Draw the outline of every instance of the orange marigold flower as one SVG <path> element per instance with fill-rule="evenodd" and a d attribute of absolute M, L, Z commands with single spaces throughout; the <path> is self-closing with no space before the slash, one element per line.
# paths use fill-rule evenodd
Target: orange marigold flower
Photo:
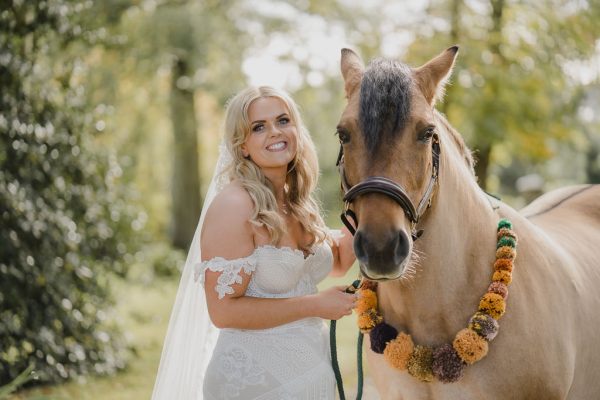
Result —
<path fill-rule="evenodd" d="M 458 332 L 452 344 L 457 353 L 462 360 L 468 364 L 472 364 L 478 361 L 487 355 L 488 349 L 488 342 L 471 329 L 465 328 Z"/>
<path fill-rule="evenodd" d="M 501 295 L 495 293 L 491 293 L 487 292 L 481 299 L 479 305 L 479 311 L 483 312 L 488 314 L 497 320 L 501 318 L 505 311 L 505 302 Z"/>
<path fill-rule="evenodd" d="M 400 332 L 396 338 L 388 343 L 384 351 L 384 356 L 390 365 L 399 370 L 406 370 L 408 362 L 414 349 L 414 344 L 410 335 Z"/>
<path fill-rule="evenodd" d="M 496 258 L 499 259 L 508 259 L 513 260 L 516 256 L 516 250 L 513 248 L 509 246 L 503 246 L 499 248 L 498 248 L 496 252 Z"/>
<path fill-rule="evenodd" d="M 368 289 L 360 289 L 359 292 L 359 297 L 356 303 L 355 310 L 360 314 L 367 312 L 370 309 L 377 309 L 377 297 L 376 293 L 372 290 Z"/>
<path fill-rule="evenodd" d="M 501 282 L 507 285 L 511 283 L 512 279 L 512 275 L 509 271 L 501 270 L 496 270 L 493 275 L 492 280 L 495 281 Z"/>
<path fill-rule="evenodd" d="M 368 333 L 378 324 L 383 320 L 383 317 L 377 313 L 377 311 L 372 309 L 368 311 L 359 315 L 358 318 L 358 326 L 362 333 Z"/>
<path fill-rule="evenodd" d="M 510 272 L 512 272 L 513 268 L 513 264 L 512 260 L 504 258 L 500 258 L 495 261 L 494 265 L 494 269 L 497 270 L 502 270 Z"/>

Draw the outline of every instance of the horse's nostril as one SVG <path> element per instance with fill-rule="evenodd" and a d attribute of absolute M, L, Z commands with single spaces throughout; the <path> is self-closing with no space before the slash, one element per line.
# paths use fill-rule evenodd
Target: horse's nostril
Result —
<path fill-rule="evenodd" d="M 394 249 L 394 261 L 396 265 L 400 265 L 408 255 L 409 251 L 409 243 L 407 235 L 403 231 L 399 231 L 399 233 L 396 238 L 396 241 Z"/>
<path fill-rule="evenodd" d="M 355 254 L 360 263 L 364 264 L 368 264 L 368 253 L 366 247 L 366 242 L 364 239 L 364 235 L 360 231 L 355 234 L 353 245 Z"/>

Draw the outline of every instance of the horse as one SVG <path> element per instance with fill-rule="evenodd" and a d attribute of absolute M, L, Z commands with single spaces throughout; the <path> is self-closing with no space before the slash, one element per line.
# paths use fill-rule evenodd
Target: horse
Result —
<path fill-rule="evenodd" d="M 382 399 L 513 399 L 599 399 L 600 393 L 600 185 L 582 185 L 562 188 L 545 194 L 519 212 L 487 194 L 478 186 L 472 155 L 461 136 L 435 107 L 450 75 L 459 49 L 455 46 L 444 51 L 420 67 L 412 68 L 396 60 L 377 58 L 366 66 L 358 55 L 350 49 L 342 49 L 341 67 L 347 104 L 341 115 L 337 128 L 341 146 L 339 162 L 347 209 L 353 212 L 357 225 L 353 244 L 362 275 L 377 284 L 378 308 L 385 322 L 397 330 L 410 334 L 414 343 L 433 348 L 452 341 L 456 333 L 466 326 L 491 281 L 496 253 L 497 225 L 501 218 L 509 219 L 518 237 L 518 248 L 505 313 L 500 322 L 497 336 L 489 345 L 488 356 L 465 368 L 461 379 L 451 383 L 425 382 L 391 366 L 384 356 L 368 349 L 369 337 L 365 341 L 370 374 Z"/>

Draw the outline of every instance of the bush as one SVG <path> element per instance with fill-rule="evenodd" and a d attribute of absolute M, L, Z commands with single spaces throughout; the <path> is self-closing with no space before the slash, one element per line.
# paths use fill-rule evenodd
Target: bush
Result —
<path fill-rule="evenodd" d="M 147 264 L 152 267 L 152 271 L 156 277 L 179 277 L 185 264 L 186 256 L 185 251 L 172 247 L 169 243 L 163 242 L 159 242 L 157 243 L 153 243 L 151 247 L 149 246 L 145 252 L 147 260 Z"/>
<path fill-rule="evenodd" d="M 143 227 L 143 217 L 128 199 L 129 195 L 120 184 L 121 169 L 114 156 L 104 150 L 94 148 L 95 135 L 103 129 L 102 106 L 91 109 L 85 103 L 85 66 L 72 50 L 74 44 L 94 40 L 94 31 L 84 29 L 86 10 L 93 2 L 60 0 L 44 1 L 15 1 L 0 11 L 0 170 L 0 347 L 0 385 L 9 382 L 32 363 L 41 382 L 50 382 L 90 373 L 111 373 L 125 365 L 126 348 L 124 339 L 110 316 L 109 279 L 112 273 L 125 274 L 135 246 L 135 231 Z"/>

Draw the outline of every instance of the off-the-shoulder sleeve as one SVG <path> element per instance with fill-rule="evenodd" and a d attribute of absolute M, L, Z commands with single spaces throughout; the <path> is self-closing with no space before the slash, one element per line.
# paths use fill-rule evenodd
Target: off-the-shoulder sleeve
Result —
<path fill-rule="evenodd" d="M 206 270 L 222 273 L 218 278 L 215 289 L 218 293 L 218 298 L 221 299 L 227 294 L 231 294 L 235 292 L 231 286 L 236 283 L 242 283 L 242 278 L 239 271 L 243 270 L 247 274 L 253 273 L 256 268 L 256 256 L 253 254 L 247 257 L 230 260 L 225 259 L 221 257 L 216 257 L 210 260 L 204 261 L 196 264 L 194 274 L 195 281 L 199 281 L 204 284 Z"/>

